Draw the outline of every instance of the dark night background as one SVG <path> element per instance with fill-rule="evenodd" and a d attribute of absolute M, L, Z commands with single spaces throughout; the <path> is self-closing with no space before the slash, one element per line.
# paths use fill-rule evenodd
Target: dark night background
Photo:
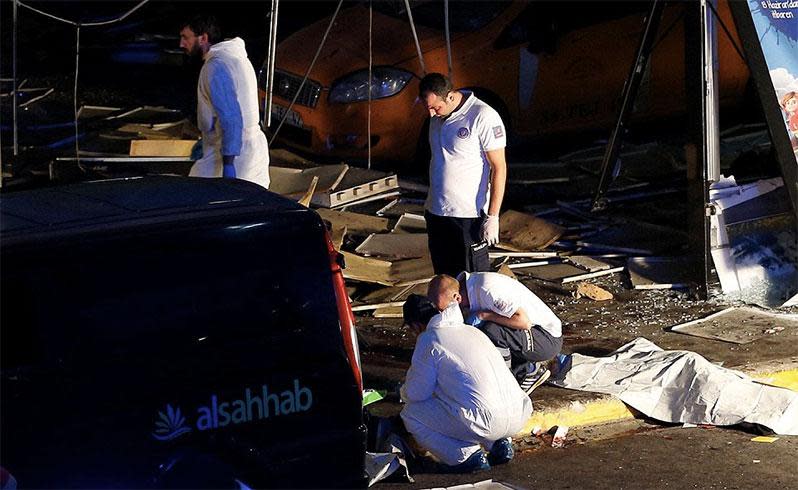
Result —
<path fill-rule="evenodd" d="M 105 26 L 81 28 L 78 94 L 78 105 L 110 105 L 126 107 L 141 105 L 161 105 L 193 113 L 198 66 L 185 65 L 185 59 L 179 52 L 179 31 L 181 22 L 197 13 L 210 13 L 218 18 L 225 37 L 241 36 L 245 41 L 248 53 L 257 72 L 265 58 L 271 1 L 174 1 L 152 0 L 121 22 Z M 28 79 L 27 87 L 52 87 L 57 90 L 53 97 L 62 105 L 61 111 L 50 107 L 51 111 L 71 113 L 74 82 L 76 35 L 75 27 L 43 16 L 20 6 L 18 13 L 18 80 Z M 25 3 L 48 13 L 79 22 L 95 22 L 115 18 L 133 8 L 139 1 L 29 1 Z M 278 20 L 278 41 L 301 27 L 331 14 L 338 3 L 333 1 L 280 0 Z M 2 48 L 0 55 L 0 70 L 4 79 L 12 77 L 13 1 L 3 0 L 0 9 Z M 11 121 L 2 121 L 6 127 Z"/>

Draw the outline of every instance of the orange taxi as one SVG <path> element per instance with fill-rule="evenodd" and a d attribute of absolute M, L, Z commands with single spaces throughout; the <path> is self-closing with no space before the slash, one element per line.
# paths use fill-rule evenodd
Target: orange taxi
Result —
<path fill-rule="evenodd" d="M 470 89 L 500 112 L 512 138 L 528 139 L 569 132 L 606 128 L 608 135 L 617 112 L 624 83 L 634 59 L 649 2 L 455 1 L 449 1 L 453 85 Z M 296 149 L 323 157 L 362 159 L 367 155 L 368 142 L 367 121 L 370 110 L 372 158 L 380 161 L 411 162 L 425 146 L 427 112 L 417 99 L 419 79 L 424 75 L 403 1 L 374 2 L 372 25 L 372 102 L 368 104 L 369 26 L 369 2 L 342 9 L 302 90 L 296 93 L 329 24 L 330 16 L 294 33 L 277 46 L 271 130 L 285 117 L 278 139 Z M 635 103 L 635 117 L 651 119 L 684 112 L 684 3 L 671 2 L 664 11 L 653 53 Z M 412 12 L 427 72 L 448 73 L 443 1 L 414 1 Z M 738 101 L 750 76 L 728 36 L 718 27 L 718 41 L 720 102 L 722 106 Z M 727 3 L 719 3 L 718 13 L 739 46 Z"/>

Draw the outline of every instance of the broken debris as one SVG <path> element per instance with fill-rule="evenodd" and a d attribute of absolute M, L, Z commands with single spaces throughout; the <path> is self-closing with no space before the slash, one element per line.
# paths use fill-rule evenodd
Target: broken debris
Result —
<path fill-rule="evenodd" d="M 674 332 L 704 338 L 739 344 L 749 343 L 789 327 L 798 328 L 798 315 L 781 314 L 745 307 L 730 307 L 701 319 L 695 320 L 671 327 L 667 330 Z"/>

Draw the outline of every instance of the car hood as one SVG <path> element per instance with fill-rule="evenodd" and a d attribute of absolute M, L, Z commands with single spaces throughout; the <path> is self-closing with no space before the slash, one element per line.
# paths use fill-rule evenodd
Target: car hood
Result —
<path fill-rule="evenodd" d="M 355 70 L 368 67 L 369 39 L 369 10 L 366 6 L 358 5 L 340 12 L 309 77 L 328 86 L 336 79 Z M 397 19 L 374 10 L 373 15 L 372 41 L 373 65 L 402 66 L 420 76 L 422 71 L 417 59 L 417 54 L 410 25 L 406 20 Z M 276 68 L 299 74 L 304 74 L 313 58 L 329 23 L 330 16 L 293 34 L 278 45 L 275 64 Z M 423 53 L 445 46 L 444 32 L 416 24 L 416 30 Z"/>

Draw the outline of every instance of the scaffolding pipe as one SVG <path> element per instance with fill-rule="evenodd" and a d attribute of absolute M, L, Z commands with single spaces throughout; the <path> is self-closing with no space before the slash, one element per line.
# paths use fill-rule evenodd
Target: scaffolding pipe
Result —
<path fill-rule="evenodd" d="M 263 126 L 268 128 L 271 124 L 271 116 L 273 88 L 275 59 L 276 49 L 277 25 L 277 21 L 279 5 L 279 0 L 272 0 L 270 14 L 269 37 L 267 49 L 266 74 L 266 95 L 264 99 L 264 105 Z"/>
<path fill-rule="evenodd" d="M 369 52 L 368 75 L 368 103 L 367 126 L 367 168 L 371 169 L 372 156 L 371 137 L 372 98 L 373 68 L 373 48 L 372 44 L 373 32 L 373 7 L 372 0 L 369 0 L 369 27 L 368 31 L 369 35 Z"/>
<path fill-rule="evenodd" d="M 17 43 L 18 27 L 18 0 L 13 0 L 13 27 L 12 42 L 13 46 L 12 61 L 12 90 L 13 124 L 13 156 L 18 156 L 18 113 L 17 90 L 17 54 L 18 47 Z"/>
<path fill-rule="evenodd" d="M 452 64 L 451 41 L 450 35 L 449 14 L 449 4 L 448 0 L 444 0 L 445 37 L 446 43 L 447 55 L 448 77 L 451 82 L 452 79 Z"/>
<path fill-rule="evenodd" d="M 407 9 L 408 18 L 417 51 L 419 62 L 421 67 L 422 75 L 426 75 L 427 72 L 420 44 L 416 30 L 409 1 L 410 0 L 404 0 L 406 11 Z"/>
<path fill-rule="evenodd" d="M 704 103 L 704 109 L 706 140 L 706 154 L 705 159 L 706 170 L 705 177 L 708 182 L 717 182 L 720 178 L 719 139 L 719 122 L 718 80 L 717 29 L 713 12 L 717 0 L 701 0 L 701 14 L 704 20 L 702 24 L 703 46 L 703 65 L 705 82 Z"/>

